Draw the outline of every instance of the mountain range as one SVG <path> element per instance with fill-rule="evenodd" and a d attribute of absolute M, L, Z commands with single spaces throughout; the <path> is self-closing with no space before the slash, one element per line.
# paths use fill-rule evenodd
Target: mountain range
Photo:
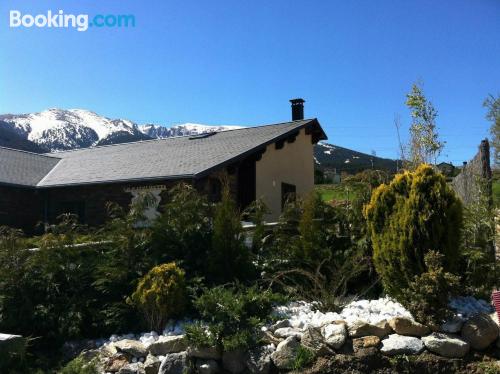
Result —
<path fill-rule="evenodd" d="M 159 124 L 138 124 L 132 121 L 124 119 L 111 119 L 83 109 L 57 109 L 53 108 L 37 113 L 0 115 L 0 146 L 24 150 L 37 153 L 54 152 L 82 148 L 159 138 L 165 138 L 177 136 L 196 135 L 202 133 L 223 131 L 240 128 L 239 126 L 213 126 L 191 123 L 187 123 L 171 126 L 167 126 Z M 316 145 L 314 152 L 316 164 L 320 169 L 339 172 L 343 171 L 354 172 L 371 168 L 377 168 L 392 171 L 396 169 L 396 161 L 377 157 L 323 142 Z"/>

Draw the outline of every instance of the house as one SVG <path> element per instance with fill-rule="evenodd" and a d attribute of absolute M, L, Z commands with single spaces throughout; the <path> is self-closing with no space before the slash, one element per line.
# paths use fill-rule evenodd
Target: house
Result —
<path fill-rule="evenodd" d="M 228 174 L 232 194 L 242 209 L 257 198 L 262 198 L 271 211 L 266 220 L 275 221 L 281 212 L 284 199 L 290 194 L 304 195 L 313 189 L 314 177 L 313 144 L 327 138 L 317 119 L 303 119 L 303 99 L 293 99 L 292 104 L 292 121 L 288 122 L 198 135 L 126 143 L 47 154 L 39 154 L 0 147 L 0 224 L 21 228 L 30 233 L 38 223 L 53 223 L 61 213 L 76 213 L 82 222 L 92 226 L 98 226 L 104 223 L 107 217 L 107 202 L 114 202 L 126 208 L 141 191 L 150 191 L 156 198 L 157 204 L 161 204 L 167 190 L 180 181 L 188 182 L 215 202 L 220 196 L 220 173 Z M 153 217 L 157 211 L 154 206 L 148 214 Z"/>

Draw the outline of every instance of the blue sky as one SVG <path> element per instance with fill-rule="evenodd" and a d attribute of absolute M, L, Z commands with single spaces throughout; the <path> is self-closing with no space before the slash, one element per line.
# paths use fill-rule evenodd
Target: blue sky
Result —
<path fill-rule="evenodd" d="M 399 115 L 404 126 L 409 125 L 409 113 L 404 104 L 405 95 L 416 80 L 423 80 L 426 94 L 439 111 L 438 124 L 442 137 L 447 143 L 442 159 L 458 163 L 473 156 L 481 139 L 488 135 L 488 127 L 482 102 L 488 93 L 500 94 L 500 0 L 408 0 L 300 1 L 296 0 L 210 1 L 67 0 L 59 1 L 31 0 L 3 0 L 0 5 L 0 113 L 18 113 L 38 111 L 52 107 L 89 109 L 109 117 L 167 124 L 186 122 L 214 124 L 260 124 L 285 121 L 290 118 L 289 98 L 302 96 L 306 101 L 305 116 L 318 118 L 332 143 L 369 153 L 374 150 L 379 156 L 396 157 L 398 148 L 393 116 Z M 61 9 L 66 13 L 107 14 L 133 14 L 137 22 L 134 28 L 91 28 L 85 32 L 68 29 L 9 28 L 9 10 L 17 10 L 34 15 Z"/>

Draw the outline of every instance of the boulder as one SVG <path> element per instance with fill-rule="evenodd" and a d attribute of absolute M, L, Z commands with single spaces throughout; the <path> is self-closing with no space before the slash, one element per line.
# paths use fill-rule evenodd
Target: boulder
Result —
<path fill-rule="evenodd" d="M 352 339 L 353 349 L 355 353 L 363 349 L 372 348 L 378 348 L 380 344 L 380 338 L 376 336 L 366 336 L 364 337 Z"/>
<path fill-rule="evenodd" d="M 401 317 L 397 317 L 390 320 L 389 323 L 390 327 L 398 334 L 400 335 L 415 336 L 419 337 L 427 335 L 430 333 L 430 329 L 426 326 L 415 321 L 409 318 Z"/>
<path fill-rule="evenodd" d="M 258 347 L 249 351 L 246 358 L 245 364 L 250 374 L 269 374 L 271 369 L 271 355 L 275 350 L 273 346 L 264 346 L 262 347 Z"/>
<path fill-rule="evenodd" d="M 349 337 L 355 338 L 374 335 L 380 338 L 387 336 L 392 330 L 390 326 L 387 321 L 383 321 L 374 325 L 375 324 L 370 324 L 365 321 L 361 320 L 356 320 L 348 326 Z"/>
<path fill-rule="evenodd" d="M 499 334 L 499 330 L 498 326 L 488 314 L 479 314 L 474 316 L 464 323 L 461 333 L 463 339 L 468 342 L 473 349 L 477 350 L 481 350 L 485 349 L 497 339 Z"/>
<path fill-rule="evenodd" d="M 281 370 L 289 370 L 293 369 L 293 366 L 300 346 L 300 342 L 298 338 L 294 336 L 290 336 L 279 344 L 276 349 L 277 350 L 271 354 L 271 359 L 276 367 Z"/>
<path fill-rule="evenodd" d="M 118 374 L 145 374 L 144 366 L 142 362 L 139 362 L 135 363 L 130 363 L 125 365 L 119 370 Z"/>
<path fill-rule="evenodd" d="M 449 358 L 462 358 L 469 352 L 470 346 L 467 342 L 454 335 L 443 333 L 434 333 L 430 335 L 422 338 L 423 343 L 428 350 L 441 356 Z"/>
<path fill-rule="evenodd" d="M 273 344 L 277 346 L 283 339 L 281 338 L 276 337 L 271 333 L 268 331 L 261 331 L 260 334 L 260 340 L 261 340 L 265 343 L 269 344 Z"/>
<path fill-rule="evenodd" d="M 218 349 L 214 347 L 189 347 L 187 350 L 187 355 L 190 357 L 209 360 L 220 360 L 222 356 Z"/>
<path fill-rule="evenodd" d="M 422 342 L 419 338 L 399 335 L 397 334 L 392 334 L 387 338 L 382 341 L 382 348 L 379 350 L 384 354 L 391 356 L 404 354 L 409 355 L 419 354 L 424 350 L 424 346 Z"/>
<path fill-rule="evenodd" d="M 169 353 L 178 353 L 187 350 L 187 342 L 184 335 L 179 335 L 177 336 L 160 336 L 158 340 L 150 344 L 147 348 L 151 354 L 158 356 L 161 355 L 165 355 Z"/>
<path fill-rule="evenodd" d="M 440 327 L 441 331 L 445 332 L 446 333 L 450 333 L 455 334 L 460 332 L 464 323 L 464 321 L 461 317 L 455 316 L 450 320 L 446 322 Z"/>
<path fill-rule="evenodd" d="M 156 374 L 158 373 L 161 362 L 157 357 L 151 354 L 148 354 L 144 363 L 145 374 Z"/>
<path fill-rule="evenodd" d="M 101 353 L 106 356 L 112 356 L 117 353 L 118 353 L 118 351 L 115 346 L 114 343 L 104 344 L 100 349 Z"/>
<path fill-rule="evenodd" d="M 246 369 L 245 362 L 246 357 L 245 352 L 241 351 L 229 351 L 223 353 L 222 358 L 222 362 L 223 368 L 227 371 L 232 374 L 240 374 Z"/>
<path fill-rule="evenodd" d="M 0 372 L 3 367 L 7 367 L 11 364 L 13 360 L 23 360 L 25 356 L 26 347 L 27 343 L 25 338 L 19 335 L 4 334 L 0 334 Z"/>
<path fill-rule="evenodd" d="M 275 323 L 269 327 L 270 332 L 274 332 L 278 329 L 283 328 L 290 327 L 290 321 L 286 319 L 285 320 L 281 320 Z"/>
<path fill-rule="evenodd" d="M 124 366 L 128 364 L 128 359 L 125 354 L 121 353 L 116 353 L 116 354 L 109 358 L 104 366 L 104 370 L 107 372 L 113 373 L 117 372 Z"/>
<path fill-rule="evenodd" d="M 285 327 L 283 328 L 279 328 L 274 331 L 274 335 L 277 337 L 285 339 L 291 336 L 295 336 L 300 340 L 303 334 L 303 331 L 296 328 L 290 327 Z"/>
<path fill-rule="evenodd" d="M 219 367 L 218 363 L 214 360 L 209 359 L 209 360 L 202 359 L 198 359 L 197 361 L 196 359 L 196 365 L 197 373 L 200 374 L 215 374 L 219 372 Z"/>
<path fill-rule="evenodd" d="M 314 327 L 308 327 L 304 333 L 301 340 L 301 344 L 315 353 L 315 355 L 320 356 L 330 355 L 334 353 L 328 346 L 325 341 L 320 328 Z"/>
<path fill-rule="evenodd" d="M 147 356 L 147 350 L 143 344 L 139 341 L 127 339 L 123 339 L 114 343 L 115 348 L 120 352 L 123 352 L 129 354 L 134 357 L 138 358 Z"/>
<path fill-rule="evenodd" d="M 333 323 L 322 326 L 322 333 L 328 346 L 334 349 L 340 349 L 344 344 L 347 338 L 347 331 L 346 324 L 342 322 L 343 323 Z"/>
<path fill-rule="evenodd" d="M 187 355 L 185 351 L 180 353 L 175 353 L 167 354 L 164 358 L 161 364 L 159 369 L 158 374 L 184 374 L 187 372 L 188 368 Z"/>
<path fill-rule="evenodd" d="M 370 358 L 379 354 L 379 352 L 378 348 L 374 347 L 369 347 L 367 348 L 359 348 L 355 351 L 354 352 L 354 356 L 361 359 L 366 360 L 364 359 Z"/>

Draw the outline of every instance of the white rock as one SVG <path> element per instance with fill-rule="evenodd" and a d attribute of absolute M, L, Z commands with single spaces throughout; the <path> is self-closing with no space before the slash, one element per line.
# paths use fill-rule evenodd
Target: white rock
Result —
<path fill-rule="evenodd" d="M 324 337 L 327 344 L 331 347 L 335 349 L 340 349 L 346 341 L 347 335 L 347 329 L 345 323 L 330 323 L 332 324 L 325 325 L 322 329 L 322 333 Z"/>
<path fill-rule="evenodd" d="M 401 354 L 412 355 L 421 353 L 424 349 L 424 346 L 422 342 L 419 338 L 413 337 L 404 336 L 396 334 L 392 334 L 387 338 L 382 341 L 382 347 L 380 351 L 384 354 L 389 355 L 399 355 Z"/>
<path fill-rule="evenodd" d="M 451 358 L 459 358 L 463 357 L 469 352 L 470 346 L 467 342 L 461 339 L 457 336 L 447 334 L 439 333 L 434 333 L 430 335 L 422 338 L 423 343 L 428 350 L 444 357 Z"/>
<path fill-rule="evenodd" d="M 283 338 L 287 338 L 291 336 L 293 336 L 298 337 L 299 341 L 303 334 L 303 331 L 290 327 L 283 327 L 285 328 L 280 328 L 276 330 L 275 330 L 274 334 L 276 337 Z"/>

